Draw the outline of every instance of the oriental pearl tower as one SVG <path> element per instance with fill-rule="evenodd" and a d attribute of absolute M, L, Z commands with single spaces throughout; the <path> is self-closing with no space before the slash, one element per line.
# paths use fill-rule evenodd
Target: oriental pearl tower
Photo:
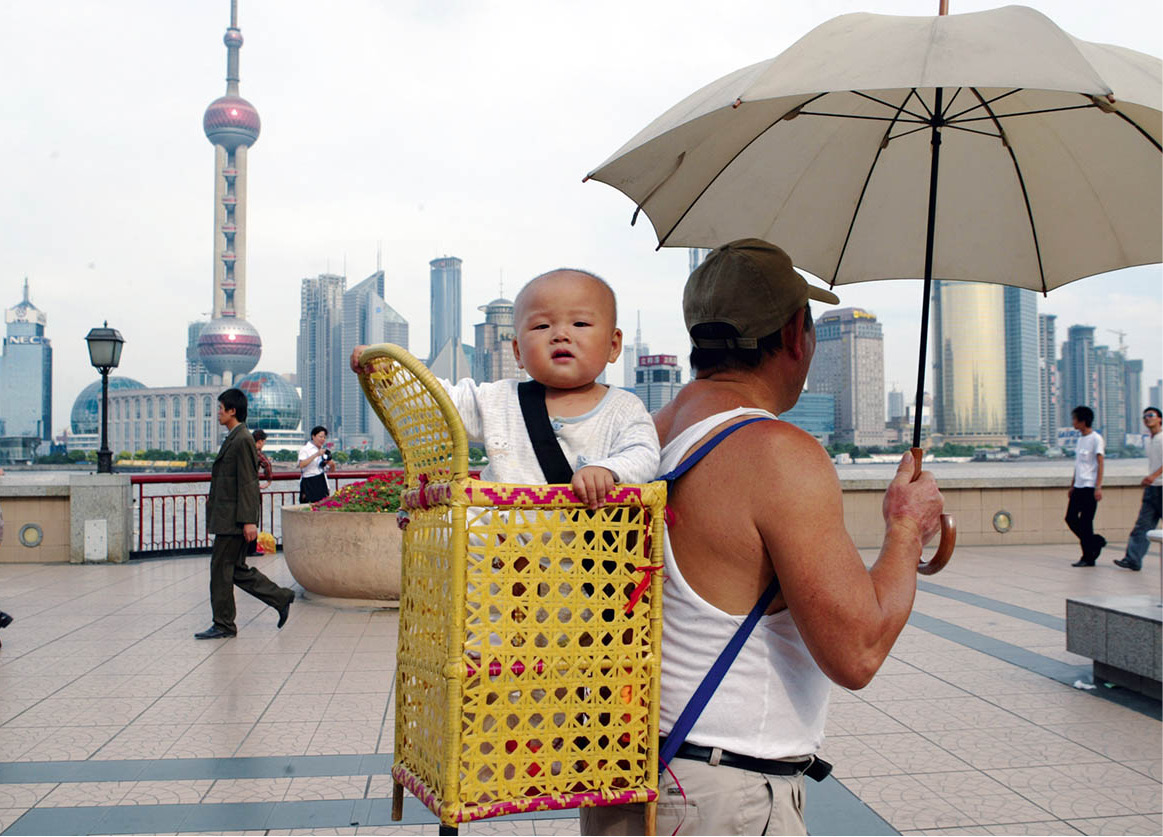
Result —
<path fill-rule="evenodd" d="M 198 337 L 198 354 L 207 370 L 228 385 L 256 367 L 261 353 L 261 340 L 257 331 L 245 318 L 246 288 L 246 194 L 248 149 L 258 138 L 261 126 L 257 111 L 251 103 L 239 96 L 239 52 L 244 40 L 237 25 L 237 0 L 231 0 L 231 21 L 223 39 L 227 50 L 226 94 L 210 103 L 203 116 L 203 129 L 215 150 L 214 248 L 213 318 Z"/>

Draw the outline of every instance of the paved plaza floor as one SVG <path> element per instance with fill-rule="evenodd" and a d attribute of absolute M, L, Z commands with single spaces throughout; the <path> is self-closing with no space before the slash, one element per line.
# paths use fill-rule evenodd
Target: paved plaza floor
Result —
<path fill-rule="evenodd" d="M 340 609 L 299 599 L 284 630 L 275 630 L 276 613 L 239 591 L 239 637 L 199 643 L 191 635 L 210 624 L 207 557 L 142 560 L 128 565 L 0 565 L 0 605 L 17 619 L 0 638 L 0 834 L 162 833 L 325 834 L 436 834 L 435 818 L 410 798 L 401 824 L 390 821 L 393 674 L 398 620 L 396 611 Z M 1122 546 L 1112 543 L 1095 569 L 1071 568 L 1077 550 L 1066 546 L 964 547 L 942 574 L 921 580 L 914 616 L 879 675 L 859 693 L 835 688 L 823 756 L 835 764 L 834 778 L 808 788 L 809 828 L 814 834 L 1160 834 L 1163 830 L 1160 704 L 1117 688 L 1077 689 L 1073 682 L 1090 680 L 1090 661 L 1065 651 L 1065 599 L 1076 594 L 1159 594 L 1159 552 L 1153 552 L 1141 574 L 1115 568 Z M 465 834 L 577 834 L 575 811 L 486 820 L 460 829 Z M 258 566 L 282 584 L 293 583 L 280 556 L 257 559 Z"/>

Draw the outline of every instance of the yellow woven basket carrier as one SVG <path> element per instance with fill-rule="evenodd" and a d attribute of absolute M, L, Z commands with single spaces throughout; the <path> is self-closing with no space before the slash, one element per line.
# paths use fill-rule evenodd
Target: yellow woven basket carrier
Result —
<path fill-rule="evenodd" d="M 567 486 L 492 484 L 468 478 L 468 445 L 464 427 L 447 393 L 420 361 L 398 346 L 380 343 L 363 351 L 361 382 L 367 398 L 401 450 L 406 476 L 403 509 L 402 589 L 395 698 L 394 820 L 402 816 L 403 788 L 410 790 L 447 826 L 512 813 L 645 801 L 648 827 L 652 826 L 657 789 L 662 547 L 665 484 L 619 485 L 611 502 L 595 512 L 582 507 Z"/>

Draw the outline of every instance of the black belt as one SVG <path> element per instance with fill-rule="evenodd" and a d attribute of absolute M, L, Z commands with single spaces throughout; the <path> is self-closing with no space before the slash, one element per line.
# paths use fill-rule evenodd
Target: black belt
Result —
<path fill-rule="evenodd" d="M 763 759 L 712 748 L 685 743 L 677 750 L 676 757 L 689 759 L 713 764 L 714 754 L 718 752 L 718 765 L 736 768 L 769 775 L 797 775 L 802 774 L 818 782 L 826 778 L 832 771 L 832 764 L 814 756 L 802 761 L 784 761 L 772 759 Z M 664 735 L 659 741 L 660 750 L 666 739 Z"/>

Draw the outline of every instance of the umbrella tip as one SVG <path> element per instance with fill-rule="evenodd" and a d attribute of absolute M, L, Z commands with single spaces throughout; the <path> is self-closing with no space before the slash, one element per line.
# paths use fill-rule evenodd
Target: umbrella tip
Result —
<path fill-rule="evenodd" d="M 588 182 L 592 174 L 592 173 L 585 175 L 582 180 L 582 184 Z"/>

